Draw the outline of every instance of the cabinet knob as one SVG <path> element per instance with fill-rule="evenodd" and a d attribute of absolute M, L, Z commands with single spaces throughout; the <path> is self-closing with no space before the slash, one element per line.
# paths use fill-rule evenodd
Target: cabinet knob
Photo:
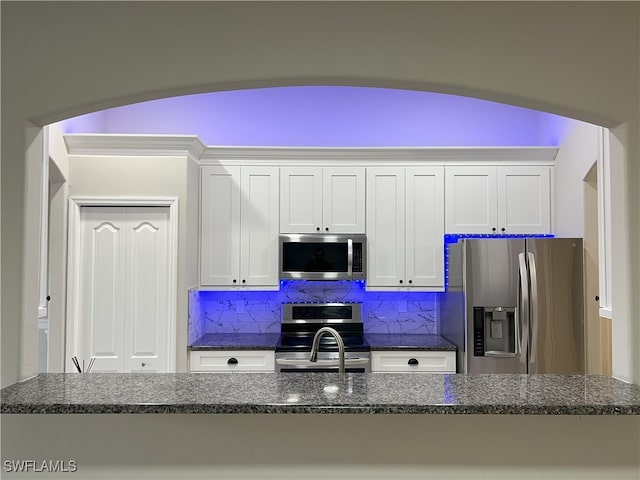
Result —
<path fill-rule="evenodd" d="M 246 279 L 243 279 L 242 282 L 244 285 L 246 283 Z"/>
<path fill-rule="evenodd" d="M 325 230 L 326 231 L 328 232 L 329 231 L 329 227 L 326 227 Z"/>
<path fill-rule="evenodd" d="M 234 284 L 238 282 L 236 281 L 238 280 L 234 279 L 232 281 Z"/>
<path fill-rule="evenodd" d="M 414 282 L 411 280 L 409 280 L 408 283 L 411 284 Z"/>
<path fill-rule="evenodd" d="M 403 280 L 399 280 L 399 283 L 402 284 L 403 284 Z"/>
<path fill-rule="evenodd" d="M 238 360 L 236 358 L 232 357 L 228 359 L 227 364 L 230 365 L 234 365 L 238 364 Z"/>
<path fill-rule="evenodd" d="M 497 228 L 496 227 L 492 227 L 492 231 L 495 232 L 497 231 Z"/>
<path fill-rule="evenodd" d="M 408 360 L 408 365 L 418 365 L 419 363 L 419 362 L 416 358 L 412 358 Z"/>
<path fill-rule="evenodd" d="M 320 227 L 316 227 L 316 231 L 320 231 Z"/>
<path fill-rule="evenodd" d="M 506 230 L 505 226 L 504 228 L 503 226 L 501 229 L 502 232 L 505 232 Z"/>
<path fill-rule="evenodd" d="M 143 361 L 141 364 L 142 367 L 145 367 L 146 365 Z"/>
<path fill-rule="evenodd" d="M 597 294 L 595 297 L 595 301 L 599 301 L 600 298 Z"/>

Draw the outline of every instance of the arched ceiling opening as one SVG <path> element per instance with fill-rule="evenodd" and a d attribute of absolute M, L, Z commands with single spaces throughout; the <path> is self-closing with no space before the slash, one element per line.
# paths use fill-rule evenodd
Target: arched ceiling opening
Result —
<path fill-rule="evenodd" d="M 64 133 L 155 134 L 179 134 L 196 135 L 207 145 L 287 146 L 556 146 L 561 143 L 564 133 L 573 120 L 553 114 L 481 99 L 441 93 L 402 89 L 329 85 L 299 85 L 220 91 L 171 97 L 116 107 L 64 120 L 61 124 Z"/>

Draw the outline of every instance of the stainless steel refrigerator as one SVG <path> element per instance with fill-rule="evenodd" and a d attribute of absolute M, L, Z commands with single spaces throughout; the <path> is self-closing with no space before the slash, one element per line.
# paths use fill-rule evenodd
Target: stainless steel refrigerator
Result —
<path fill-rule="evenodd" d="M 459 358 L 465 367 L 458 370 L 470 373 L 535 373 L 580 374 L 585 370 L 583 283 L 583 239 L 529 238 L 512 239 L 465 239 L 457 246 L 450 246 L 450 257 L 455 260 L 458 255 L 461 275 L 449 271 L 450 278 L 461 278 L 459 309 L 445 303 L 444 332 L 451 329 L 453 337 L 464 343 L 464 352 Z M 452 327 L 457 311 L 464 312 L 464 328 Z M 456 288 L 453 284 L 451 299 L 456 298 Z"/>

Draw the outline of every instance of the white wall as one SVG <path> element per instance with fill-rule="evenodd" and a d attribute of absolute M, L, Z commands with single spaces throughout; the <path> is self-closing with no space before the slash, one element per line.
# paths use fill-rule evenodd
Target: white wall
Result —
<path fill-rule="evenodd" d="M 599 156 L 599 145 L 598 138 L 600 127 L 585 123 L 575 121 L 569 128 L 556 156 L 554 172 L 555 181 L 554 210 L 554 234 L 559 237 L 584 237 L 584 191 L 583 180 Z"/>
<path fill-rule="evenodd" d="M 192 162 L 185 157 L 163 157 L 89 156 L 69 155 L 69 196 L 110 197 L 124 196 L 131 197 L 178 197 L 178 243 L 177 298 L 176 302 L 178 323 L 176 330 L 176 371 L 186 371 L 187 320 L 188 304 L 187 289 L 193 285 L 193 273 L 189 274 L 189 266 L 187 246 L 193 237 L 193 233 L 189 232 L 190 225 L 189 204 L 190 198 L 188 164 Z M 197 208 L 197 202 L 192 207 Z"/>

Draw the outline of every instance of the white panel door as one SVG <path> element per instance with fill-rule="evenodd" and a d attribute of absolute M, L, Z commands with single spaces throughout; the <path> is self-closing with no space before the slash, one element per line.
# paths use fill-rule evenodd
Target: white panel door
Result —
<path fill-rule="evenodd" d="M 405 286 L 405 242 L 404 238 L 405 226 L 404 218 L 405 180 L 405 173 L 404 168 L 387 167 L 367 168 L 367 199 L 366 218 L 368 249 L 368 266 L 367 285 L 372 286 Z"/>
<path fill-rule="evenodd" d="M 77 356 L 81 364 L 84 359 L 86 367 L 91 356 L 97 357 L 93 371 L 110 372 L 123 372 L 125 363 L 124 347 L 125 315 L 126 225 L 126 209 L 121 207 L 86 207 L 81 209 L 80 254 L 80 280 L 78 285 L 79 313 L 80 322 L 78 326 L 78 351 L 69 353 Z"/>
<path fill-rule="evenodd" d="M 497 176 L 496 167 L 487 167 L 459 166 L 459 167 L 446 167 L 446 178 L 445 227 L 447 233 L 496 233 L 498 224 L 497 220 Z"/>
<path fill-rule="evenodd" d="M 551 233 L 550 174 L 550 166 L 513 166 L 511 167 L 498 167 L 498 233 L 519 234 Z"/>
<path fill-rule="evenodd" d="M 168 371 L 170 347 L 168 343 L 170 318 L 169 249 L 169 209 L 165 207 L 82 207 L 81 212 L 80 241 L 80 276 L 78 285 L 79 313 L 77 351 L 69 353 L 84 361 L 87 368 L 90 357 L 96 357 L 92 372 Z"/>
<path fill-rule="evenodd" d="M 407 167 L 406 172 L 406 211 L 405 215 L 406 229 L 406 281 L 409 286 L 418 287 L 444 287 L 444 167 Z"/>
<path fill-rule="evenodd" d="M 240 279 L 242 285 L 278 286 L 278 253 L 279 215 L 279 167 L 242 167 L 241 174 L 241 189 L 242 193 L 241 208 L 241 229 L 240 266 L 241 270 Z"/>
<path fill-rule="evenodd" d="M 238 285 L 240 274 L 239 268 L 240 254 L 240 167 L 230 167 L 204 166 L 201 172 L 201 251 L 200 276 L 202 285 Z"/>
<path fill-rule="evenodd" d="M 331 233 L 365 233 L 365 167 L 336 167 L 334 168 L 324 168 L 323 173 L 323 231 Z"/>
<path fill-rule="evenodd" d="M 127 208 L 126 223 L 126 266 L 124 283 L 126 287 L 124 316 L 126 329 L 124 337 L 125 359 L 124 372 L 167 372 L 169 355 L 168 330 L 170 316 L 169 285 L 167 280 L 169 271 L 169 209 L 162 207 L 138 207 Z"/>
<path fill-rule="evenodd" d="M 280 184 L 280 233 L 317 233 L 322 230 L 322 167 L 281 167 L 280 172 L 281 177 Z"/>

